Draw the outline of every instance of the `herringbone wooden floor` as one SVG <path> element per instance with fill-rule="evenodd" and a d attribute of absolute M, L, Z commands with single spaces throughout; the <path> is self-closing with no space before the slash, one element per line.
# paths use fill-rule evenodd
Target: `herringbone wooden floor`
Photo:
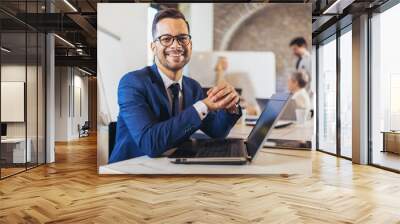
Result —
<path fill-rule="evenodd" d="M 94 136 L 83 140 L 64 144 L 56 144 L 56 163 L 40 167 L 7 179 L 0 181 L 0 223 L 172 223 L 373 223 L 400 223 L 400 175 L 368 166 L 352 165 L 350 161 L 339 159 L 329 155 L 317 152 L 311 152 L 313 157 L 313 177 L 297 176 L 142 176 L 98 176 L 96 165 L 96 142 Z"/>

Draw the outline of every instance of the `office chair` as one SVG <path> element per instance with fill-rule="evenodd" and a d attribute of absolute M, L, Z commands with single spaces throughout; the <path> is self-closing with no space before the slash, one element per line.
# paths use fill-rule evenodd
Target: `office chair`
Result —
<path fill-rule="evenodd" d="M 115 144 L 116 134 L 116 130 L 117 122 L 110 122 L 109 127 L 109 157 L 110 157 L 113 150 Z"/>
<path fill-rule="evenodd" d="M 89 134 L 90 124 L 89 126 L 89 121 L 85 121 L 85 122 L 81 128 L 79 124 L 78 125 L 79 138 L 83 137 L 87 137 Z"/>

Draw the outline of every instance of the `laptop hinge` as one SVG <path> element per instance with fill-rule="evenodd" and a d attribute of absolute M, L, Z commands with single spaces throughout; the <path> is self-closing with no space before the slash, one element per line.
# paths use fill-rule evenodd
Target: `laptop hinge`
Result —
<path fill-rule="evenodd" d="M 250 160 L 251 162 L 252 158 L 249 154 L 247 147 L 247 140 L 245 140 L 244 143 L 246 147 L 245 146 L 246 158 L 249 162 Z"/>

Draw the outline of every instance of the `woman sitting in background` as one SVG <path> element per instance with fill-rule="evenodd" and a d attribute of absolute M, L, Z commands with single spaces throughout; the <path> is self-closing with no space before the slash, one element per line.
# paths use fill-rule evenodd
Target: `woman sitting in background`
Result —
<path fill-rule="evenodd" d="M 228 59 L 224 56 L 219 56 L 215 68 L 215 73 L 216 77 L 215 84 L 217 85 L 223 82 L 228 82 L 236 88 L 242 89 L 242 93 L 240 97 L 240 104 L 244 110 L 246 108 L 246 114 L 251 115 L 258 115 L 260 110 L 257 104 L 254 91 L 249 78 L 247 74 L 243 73 L 236 73 L 226 74 L 228 67 Z"/>
<path fill-rule="evenodd" d="M 296 105 L 296 109 L 304 109 L 308 112 L 310 111 L 311 107 L 311 101 L 308 93 L 306 89 L 304 88 L 307 86 L 308 80 L 308 75 L 303 71 L 294 71 L 290 76 L 288 80 L 288 87 L 289 91 L 293 94 L 292 99 L 293 100 L 295 101 Z"/>

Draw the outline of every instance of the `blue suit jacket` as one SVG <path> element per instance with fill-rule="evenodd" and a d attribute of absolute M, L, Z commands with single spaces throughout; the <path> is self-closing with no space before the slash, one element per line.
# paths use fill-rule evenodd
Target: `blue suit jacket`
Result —
<path fill-rule="evenodd" d="M 204 94 L 199 83 L 192 79 L 184 76 L 182 82 L 184 110 L 180 112 L 177 116 L 171 116 L 171 110 L 170 105 L 164 85 L 156 65 L 139 70 L 127 73 L 120 81 L 118 89 L 118 102 L 120 110 L 117 123 L 116 142 L 109 161 L 111 163 L 135 157 L 146 155 L 150 157 L 157 157 L 169 149 L 174 147 L 186 140 L 196 131 L 200 129 L 209 136 L 215 138 L 222 138 L 227 136 L 229 132 L 241 115 L 234 115 L 222 110 L 211 112 L 202 121 L 193 105 L 198 101 L 204 99 Z"/>

